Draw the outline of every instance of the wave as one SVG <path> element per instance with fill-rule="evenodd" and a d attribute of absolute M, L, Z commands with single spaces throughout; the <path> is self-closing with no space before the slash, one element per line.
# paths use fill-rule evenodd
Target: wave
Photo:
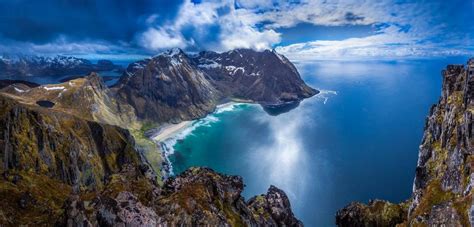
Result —
<path fill-rule="evenodd" d="M 319 99 L 323 101 L 323 104 L 326 104 L 330 97 L 336 95 L 338 95 L 337 91 L 329 90 L 320 90 L 320 93 L 315 96 L 318 100 Z"/>

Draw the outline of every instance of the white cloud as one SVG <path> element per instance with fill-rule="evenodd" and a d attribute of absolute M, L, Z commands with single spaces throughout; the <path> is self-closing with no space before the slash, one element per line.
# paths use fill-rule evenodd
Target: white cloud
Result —
<path fill-rule="evenodd" d="M 303 43 L 297 43 L 286 46 L 282 46 L 275 48 L 278 52 L 285 55 L 290 59 L 294 61 L 329 60 L 346 60 L 396 58 L 401 57 L 415 57 L 438 56 L 469 55 L 469 50 L 462 48 L 447 48 L 441 47 L 429 42 L 419 43 L 417 38 L 406 33 L 400 32 L 392 26 L 387 28 L 381 33 L 361 38 L 351 38 L 343 40 L 321 40 Z"/>
<path fill-rule="evenodd" d="M 187 46 L 187 41 L 183 38 L 181 34 L 172 30 L 167 31 L 163 28 L 150 28 L 140 36 L 139 44 L 144 47 L 151 50 L 157 50 L 169 48 L 178 47 L 183 48 Z"/>
<path fill-rule="evenodd" d="M 224 51 L 237 48 L 251 48 L 259 50 L 264 49 L 271 48 L 272 45 L 280 42 L 280 34 L 271 29 L 266 29 L 261 31 L 257 29 L 255 24 L 249 23 L 241 17 L 248 13 L 252 12 L 245 10 L 237 12 L 234 7 L 233 1 L 225 1 L 221 2 L 213 1 L 204 2 L 199 4 L 193 4 L 190 0 L 186 0 L 180 8 L 175 20 L 158 26 L 153 26 L 139 36 L 139 44 L 144 47 L 151 50 L 167 49 L 173 47 L 179 47 L 181 48 L 192 47 L 195 43 L 194 39 L 214 34 L 209 34 L 209 27 L 214 25 L 219 26 L 219 34 L 215 34 L 218 41 L 214 42 L 210 41 L 206 43 L 201 43 L 200 48 L 212 49 L 218 51 Z M 190 27 L 194 29 L 193 37 L 186 39 L 182 33 L 182 30 Z M 225 13 L 219 13 L 219 11 L 229 11 Z M 157 17 L 155 16 L 147 21 L 153 20 Z"/>
<path fill-rule="evenodd" d="M 221 29 L 223 31 L 220 36 L 221 49 L 226 50 L 238 48 L 250 48 L 258 50 L 269 49 L 273 43 L 274 44 L 279 43 L 281 39 L 280 34 L 271 29 L 259 31 L 250 24 L 243 22 L 245 21 L 240 20 L 238 14 L 232 13 L 220 18 Z"/>
<path fill-rule="evenodd" d="M 146 31 L 139 35 L 140 45 L 151 50 L 167 49 L 172 47 L 209 49 L 217 51 L 222 51 L 238 48 L 251 48 L 259 50 L 274 47 L 279 44 L 283 36 L 276 29 L 295 26 L 301 23 L 308 23 L 321 26 L 384 25 L 380 28 L 375 28 L 376 34 L 361 38 L 351 38 L 344 40 L 314 40 L 310 42 L 277 47 L 278 51 L 289 56 L 292 60 L 360 58 L 392 57 L 411 56 L 428 56 L 448 54 L 453 55 L 472 53 L 467 48 L 459 48 L 460 45 L 472 44 L 471 38 L 467 38 L 462 32 L 446 32 L 447 28 L 452 27 L 438 11 L 443 7 L 439 2 L 403 2 L 396 0 L 341 0 L 337 1 L 317 0 L 302 0 L 296 4 L 289 1 L 248 0 L 204 1 L 198 4 L 185 0 L 181 6 L 174 20 L 159 24 L 155 23 Z M 211 26 L 218 26 L 218 34 L 211 34 Z M 192 27 L 192 35 L 184 35 L 182 31 Z M 147 22 L 156 21 L 157 15 L 152 15 Z"/>
<path fill-rule="evenodd" d="M 51 42 L 43 44 L 33 44 L 35 43 L 17 41 L 0 37 L 0 54 L 15 54 L 19 53 L 26 54 L 57 55 L 57 54 L 74 55 L 84 55 L 106 53 L 111 53 L 126 52 L 127 44 L 121 44 L 119 45 L 101 41 L 70 41 L 66 36 L 62 36 Z"/>

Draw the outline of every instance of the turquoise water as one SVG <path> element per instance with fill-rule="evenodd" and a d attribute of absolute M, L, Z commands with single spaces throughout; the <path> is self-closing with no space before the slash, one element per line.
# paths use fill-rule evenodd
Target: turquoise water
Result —
<path fill-rule="evenodd" d="M 296 65 L 307 84 L 322 90 L 321 94 L 305 101 L 297 108 L 285 114 L 274 116 L 267 115 L 260 106 L 243 104 L 225 108 L 199 121 L 168 144 L 174 148 L 174 153 L 169 156 L 175 174 L 191 166 L 207 166 L 224 173 L 243 176 L 246 185 L 244 196 L 248 199 L 253 195 L 264 193 L 271 184 L 281 188 L 288 194 L 295 213 L 307 226 L 333 226 L 337 210 L 352 201 L 366 202 L 370 199 L 377 198 L 398 202 L 410 198 L 419 145 L 421 140 L 425 118 L 431 106 L 439 99 L 441 84 L 441 71 L 447 63 L 463 63 L 467 59 L 446 59 L 442 60 L 394 62 L 320 62 Z"/>

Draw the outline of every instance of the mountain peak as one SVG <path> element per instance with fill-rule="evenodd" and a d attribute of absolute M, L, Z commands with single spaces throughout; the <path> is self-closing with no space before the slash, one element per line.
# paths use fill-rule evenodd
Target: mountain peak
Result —
<path fill-rule="evenodd" d="M 171 48 L 159 54 L 154 56 L 153 58 L 162 56 L 174 58 L 174 57 L 178 57 L 186 54 L 182 49 L 178 48 Z"/>

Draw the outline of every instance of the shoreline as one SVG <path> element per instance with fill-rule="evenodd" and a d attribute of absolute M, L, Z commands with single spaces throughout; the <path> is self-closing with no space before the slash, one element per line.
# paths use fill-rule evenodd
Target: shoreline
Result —
<path fill-rule="evenodd" d="M 171 123 L 166 124 L 158 127 L 155 134 L 149 137 L 154 143 L 158 145 L 162 158 L 163 162 L 162 175 L 165 178 L 174 175 L 173 166 L 168 156 L 175 152 L 174 151 L 173 147 L 176 142 L 177 138 L 180 137 L 180 133 L 182 133 L 187 130 L 194 127 L 197 122 L 207 117 L 212 114 L 219 113 L 227 110 L 227 108 L 233 108 L 234 105 L 243 104 L 250 104 L 233 100 L 228 102 L 217 105 L 214 111 L 201 118 L 195 120 L 185 121 L 180 122 L 175 124 Z M 192 128 L 190 132 L 192 132 Z"/>
<path fill-rule="evenodd" d="M 159 127 L 158 131 L 155 135 L 151 136 L 151 139 L 156 142 L 162 142 L 174 136 L 183 130 L 191 126 L 194 121 L 182 121 L 182 122 L 175 124 L 167 124 L 163 126 Z"/>
<path fill-rule="evenodd" d="M 166 140 L 175 136 L 184 130 L 192 126 L 195 121 L 198 121 L 207 117 L 211 114 L 220 112 L 220 110 L 230 107 L 237 104 L 252 104 L 248 102 L 241 102 L 236 100 L 232 100 L 232 101 L 227 102 L 217 105 L 215 110 L 212 112 L 201 118 L 195 120 L 183 121 L 175 124 L 171 123 L 166 124 L 162 126 L 157 129 L 158 132 L 151 136 L 152 137 L 149 138 L 158 143 L 160 142 L 164 142 Z"/>

